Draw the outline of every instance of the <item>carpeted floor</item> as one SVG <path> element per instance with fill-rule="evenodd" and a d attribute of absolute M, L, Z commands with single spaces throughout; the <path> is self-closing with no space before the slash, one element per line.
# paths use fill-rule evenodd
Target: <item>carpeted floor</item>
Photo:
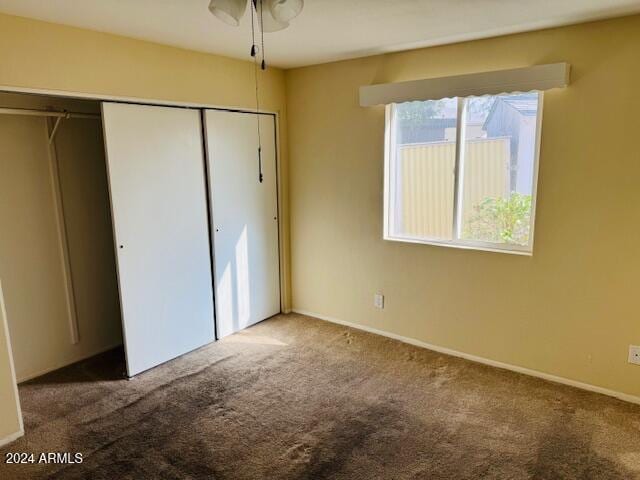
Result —
<path fill-rule="evenodd" d="M 121 351 L 110 352 L 21 385 L 20 391 L 27 435 L 1 450 L 3 460 L 6 452 L 83 452 L 84 463 L 69 465 L 0 465 L 0 478 L 111 479 L 427 479 L 640 479 L 640 406 L 416 348 L 392 340 L 298 315 L 279 316 L 129 380 L 120 378 L 124 367 Z"/>

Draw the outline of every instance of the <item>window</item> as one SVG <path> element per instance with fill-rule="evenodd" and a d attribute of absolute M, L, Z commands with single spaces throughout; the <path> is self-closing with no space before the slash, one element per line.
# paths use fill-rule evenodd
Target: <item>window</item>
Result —
<path fill-rule="evenodd" d="M 542 93 L 531 93 L 447 99 L 392 104 L 387 107 L 387 122 L 385 176 L 385 239 L 519 253 L 531 253 L 532 246 L 541 115 Z"/>

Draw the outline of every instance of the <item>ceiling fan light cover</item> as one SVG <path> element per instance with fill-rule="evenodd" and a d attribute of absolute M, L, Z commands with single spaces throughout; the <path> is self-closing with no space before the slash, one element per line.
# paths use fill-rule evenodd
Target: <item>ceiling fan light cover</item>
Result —
<path fill-rule="evenodd" d="M 270 33 L 282 30 L 288 27 L 289 25 L 288 21 L 280 21 L 273 16 L 271 7 L 274 0 L 266 0 L 263 2 L 258 2 L 257 7 L 258 23 L 259 21 L 261 30 L 265 33 Z"/>
<path fill-rule="evenodd" d="M 214 15 L 227 24 L 234 26 L 238 26 L 247 6 L 248 0 L 211 0 L 209 6 L 209 11 Z"/>
<path fill-rule="evenodd" d="M 276 21 L 283 23 L 287 23 L 301 13 L 304 5 L 304 0 L 267 0 L 271 13 Z"/>

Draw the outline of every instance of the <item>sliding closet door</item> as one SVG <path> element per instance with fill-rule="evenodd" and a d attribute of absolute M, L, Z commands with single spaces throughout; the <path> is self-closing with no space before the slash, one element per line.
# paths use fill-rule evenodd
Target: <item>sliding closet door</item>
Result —
<path fill-rule="evenodd" d="M 217 337 L 221 338 L 280 312 L 280 296 L 275 125 L 275 116 L 208 110 L 205 114 L 207 149 L 214 242 L 216 306 Z M 262 152 L 260 163 L 258 156 L 257 120 L 259 116 L 261 124 Z"/>
<path fill-rule="evenodd" d="M 132 376 L 214 340 L 213 299 L 204 161 L 200 112 L 196 110 L 164 107 L 103 103 L 103 118 L 121 303 L 128 376 Z"/>

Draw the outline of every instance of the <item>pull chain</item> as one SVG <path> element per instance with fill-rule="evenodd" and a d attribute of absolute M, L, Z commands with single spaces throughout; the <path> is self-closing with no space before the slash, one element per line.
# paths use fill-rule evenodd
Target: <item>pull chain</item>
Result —
<path fill-rule="evenodd" d="M 254 67 L 255 88 L 256 108 L 257 129 L 258 141 L 258 179 L 261 184 L 263 181 L 261 147 L 260 111 L 259 94 L 259 83 L 257 51 L 255 35 L 254 7 L 259 17 L 259 25 L 261 32 L 262 56 L 261 69 L 266 70 L 266 65 L 264 57 L 264 36 L 262 20 L 263 19 L 262 12 L 263 5 L 261 0 L 252 0 L 253 7 L 251 9 L 252 44 L 250 53 L 253 59 Z M 258 12 L 258 3 L 259 2 L 260 9 Z"/>
<path fill-rule="evenodd" d="M 266 70 L 265 48 L 264 47 L 264 34 L 263 11 L 263 0 L 259 0 L 260 2 L 260 13 L 261 41 L 262 57 L 261 68 L 262 70 Z"/>

